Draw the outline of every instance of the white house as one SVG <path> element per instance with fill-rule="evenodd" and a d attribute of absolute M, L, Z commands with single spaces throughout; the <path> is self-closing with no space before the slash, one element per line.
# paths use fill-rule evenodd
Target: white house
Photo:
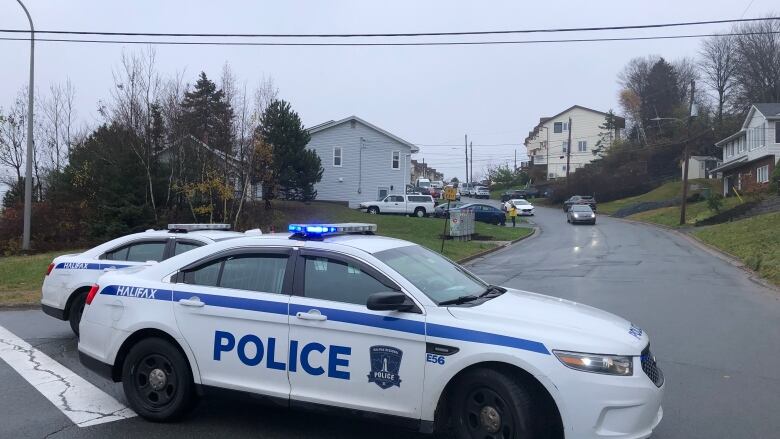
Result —
<path fill-rule="evenodd" d="M 723 163 L 709 172 L 723 179 L 723 185 L 724 195 L 733 195 L 735 190 L 739 192 L 768 185 L 773 171 L 780 159 L 780 103 L 757 103 L 752 105 L 740 130 L 715 144 L 723 151 Z"/>
<path fill-rule="evenodd" d="M 314 186 L 317 193 L 317 200 L 347 202 L 350 207 L 356 207 L 361 201 L 380 199 L 391 193 L 403 194 L 411 176 L 411 154 L 419 152 L 418 147 L 356 116 L 352 116 L 336 121 L 331 121 L 309 128 L 311 139 L 307 147 L 318 153 L 324 170 L 322 180 Z"/>
<path fill-rule="evenodd" d="M 545 166 L 548 179 L 553 179 L 567 176 L 567 154 L 569 163 L 569 172 L 572 172 L 597 158 L 593 151 L 603 131 L 600 126 L 604 124 L 607 113 L 595 110 L 578 105 L 575 105 L 551 117 L 541 117 L 539 122 L 529 134 L 524 143 L 533 166 Z M 615 116 L 616 128 L 607 141 L 605 147 L 609 147 L 613 141 L 619 139 L 621 129 L 625 127 L 625 119 Z M 572 145 L 571 152 L 567 152 L 570 133 Z M 570 119 L 572 127 L 568 126 Z"/>
<path fill-rule="evenodd" d="M 688 177 L 690 179 L 704 179 L 709 178 L 710 172 L 721 164 L 723 162 L 716 157 L 708 156 L 689 156 Z M 684 178 L 684 160 L 680 161 L 681 169 L 681 178 Z"/>

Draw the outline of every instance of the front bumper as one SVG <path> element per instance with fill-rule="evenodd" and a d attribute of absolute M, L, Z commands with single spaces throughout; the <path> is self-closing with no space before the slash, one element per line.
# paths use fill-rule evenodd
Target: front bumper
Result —
<path fill-rule="evenodd" d="M 630 377 L 620 377 L 569 370 L 562 372 L 556 384 L 561 391 L 562 401 L 558 402 L 565 408 L 564 425 L 566 438 L 582 438 L 641 439 L 648 438 L 663 418 L 662 400 L 665 386 L 657 387 L 642 369 L 640 357 L 634 357 L 634 374 Z"/>
<path fill-rule="evenodd" d="M 589 223 L 597 221 L 595 217 L 583 218 L 578 218 L 572 217 L 571 220 L 572 223 Z"/>

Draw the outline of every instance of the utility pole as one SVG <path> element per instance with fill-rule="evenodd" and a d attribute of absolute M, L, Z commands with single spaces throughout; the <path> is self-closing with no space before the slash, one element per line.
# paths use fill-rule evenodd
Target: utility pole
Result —
<path fill-rule="evenodd" d="M 466 159 L 465 166 L 465 180 L 467 184 L 468 182 L 469 168 L 469 164 L 468 143 L 468 137 L 466 133 L 464 136 L 465 141 L 464 139 L 465 159 Z"/>
<path fill-rule="evenodd" d="M 32 189 L 33 137 L 33 131 L 34 83 L 34 28 L 32 19 L 27 9 L 21 0 L 17 0 L 27 16 L 30 26 L 30 60 L 29 75 L 28 98 L 27 133 L 27 141 L 24 202 L 23 215 L 23 226 L 22 251 L 30 251 L 31 221 Z"/>
<path fill-rule="evenodd" d="M 473 142 L 469 142 L 470 148 L 470 166 L 469 175 L 470 177 L 469 182 L 473 184 Z"/>
<path fill-rule="evenodd" d="M 517 171 L 517 151 L 515 147 L 514 154 L 514 172 L 512 173 L 516 173 Z"/>
<path fill-rule="evenodd" d="M 688 186 L 689 151 L 689 147 L 691 136 L 691 129 L 694 99 L 695 85 L 695 81 L 691 79 L 690 91 L 689 114 L 687 124 L 687 137 L 685 141 L 683 156 L 684 154 L 684 163 L 682 189 L 682 194 L 679 225 L 685 225 L 686 221 L 686 207 Z"/>
<path fill-rule="evenodd" d="M 567 187 L 569 184 L 570 162 L 570 158 L 572 146 L 572 120 L 569 116 L 568 125 L 568 142 L 566 154 L 566 179 Z"/>

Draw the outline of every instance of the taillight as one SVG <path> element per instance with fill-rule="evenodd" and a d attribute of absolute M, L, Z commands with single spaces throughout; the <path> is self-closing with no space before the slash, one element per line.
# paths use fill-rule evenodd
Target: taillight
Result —
<path fill-rule="evenodd" d="M 85 301 L 86 305 L 90 305 L 94 298 L 97 294 L 99 290 L 99 286 L 96 284 L 94 284 L 89 291 Z"/>
<path fill-rule="evenodd" d="M 46 272 L 46 276 L 48 276 L 54 268 L 55 266 L 55 264 L 53 262 L 49 264 L 47 269 Z"/>

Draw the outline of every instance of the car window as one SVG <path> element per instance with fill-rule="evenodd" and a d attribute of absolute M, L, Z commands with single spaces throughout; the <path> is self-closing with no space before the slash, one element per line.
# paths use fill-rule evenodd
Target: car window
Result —
<path fill-rule="evenodd" d="M 574 205 L 571 210 L 577 212 L 592 212 L 592 210 L 589 206 L 585 205 Z"/>
<path fill-rule="evenodd" d="M 102 258 L 108 260 L 125 261 L 127 260 L 128 246 L 125 246 L 118 249 L 108 252 L 106 252 Z"/>
<path fill-rule="evenodd" d="M 228 258 L 225 262 L 219 282 L 220 287 L 253 291 L 276 293 L 281 293 L 287 264 L 287 256 L 271 254 L 249 254 Z"/>
<path fill-rule="evenodd" d="M 184 272 L 184 283 L 196 285 L 209 286 L 217 286 L 220 270 L 222 266 L 223 259 L 220 259 Z"/>
<path fill-rule="evenodd" d="M 178 255 L 194 249 L 199 247 L 203 245 L 202 243 L 188 242 L 181 241 L 177 241 L 175 246 L 174 255 Z"/>
<path fill-rule="evenodd" d="M 127 261 L 142 262 L 153 260 L 154 261 L 162 261 L 166 245 L 166 242 L 162 241 L 162 242 L 155 241 L 153 242 L 143 242 L 130 245 L 128 251 L 126 258 Z"/>
<path fill-rule="evenodd" d="M 368 297 L 372 294 L 379 292 L 385 292 L 391 290 L 389 288 L 359 268 L 345 262 L 323 257 L 305 256 L 304 296 L 307 297 L 353 304 L 365 305 Z"/>

